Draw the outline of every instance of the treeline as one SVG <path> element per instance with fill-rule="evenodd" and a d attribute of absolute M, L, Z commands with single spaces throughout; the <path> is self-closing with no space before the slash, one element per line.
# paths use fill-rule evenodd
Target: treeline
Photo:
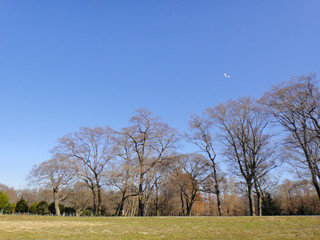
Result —
<path fill-rule="evenodd" d="M 272 188 L 272 194 L 266 191 L 262 199 L 262 211 L 263 215 L 319 215 L 320 211 L 317 195 L 312 185 L 308 182 L 303 180 L 295 181 L 286 180 L 282 183 Z M 43 215 L 56 215 L 51 189 L 32 189 L 16 190 L 0 184 L 0 214 L 20 214 Z M 223 196 L 221 200 L 222 212 L 224 216 L 240 216 L 249 215 L 247 193 L 242 184 L 231 177 L 224 180 L 222 186 Z M 59 204 L 59 209 L 62 216 L 93 216 L 94 214 L 90 191 L 83 185 L 79 185 L 77 191 L 71 189 L 69 193 L 69 197 Z M 167 186 L 168 191 L 172 191 L 172 197 L 168 198 L 168 193 L 161 195 L 159 199 L 158 214 L 156 210 L 155 200 L 156 196 L 152 194 L 150 198 L 147 216 L 153 216 L 157 215 L 164 216 L 182 216 L 180 195 L 175 191 L 175 186 Z M 191 212 L 191 216 L 218 216 L 218 210 L 216 206 L 216 201 L 212 194 L 201 192 L 195 202 Z M 115 191 L 107 191 L 103 190 L 102 216 L 116 216 L 118 212 L 118 204 L 121 196 L 119 192 Z M 136 216 L 137 212 L 137 198 L 131 196 L 124 204 L 122 216 Z M 62 191 L 69 191 L 65 189 Z"/>
<path fill-rule="evenodd" d="M 69 208 L 68 213 L 79 215 L 90 212 L 94 215 L 143 216 L 242 215 L 320 214 L 320 190 L 319 185 L 320 173 L 319 169 L 320 161 L 320 93 L 315 80 L 315 75 L 311 74 L 275 86 L 258 100 L 250 97 L 244 97 L 206 109 L 203 114 L 191 116 L 189 120 L 189 130 L 183 135 L 146 109 L 139 109 L 131 119 L 128 126 L 116 131 L 108 127 L 82 128 L 76 132 L 70 133 L 58 139 L 51 159 L 33 167 L 29 177 L 31 183 L 41 188 L 36 190 L 22 191 L 17 195 L 31 205 L 42 201 L 53 202 L 54 214 L 59 216 L 63 212 L 62 205 Z M 278 178 L 274 170 L 279 168 L 283 164 L 289 164 L 299 178 L 294 181 L 277 182 Z M 179 153 L 179 148 L 184 140 L 197 146 L 198 151 L 191 153 Z M 38 194 L 50 191 L 50 195 L 45 196 L 41 199 L 33 199 Z M 229 170 L 225 173 L 218 166 L 229 165 Z"/>

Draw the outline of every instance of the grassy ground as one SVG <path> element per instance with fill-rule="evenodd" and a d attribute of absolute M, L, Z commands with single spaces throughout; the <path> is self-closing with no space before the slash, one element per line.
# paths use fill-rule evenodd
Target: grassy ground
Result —
<path fill-rule="evenodd" d="M 312 217 L 155 217 L 133 218 L 99 217 L 100 218 L 89 217 L 91 218 L 59 217 L 23 216 L 0 216 L 0 239 L 320 239 L 320 216 Z"/>

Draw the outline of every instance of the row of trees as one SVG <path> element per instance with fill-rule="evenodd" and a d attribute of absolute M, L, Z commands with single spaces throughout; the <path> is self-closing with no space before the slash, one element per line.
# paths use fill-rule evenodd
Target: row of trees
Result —
<path fill-rule="evenodd" d="M 313 186 L 318 196 L 316 204 L 319 205 L 320 193 L 319 184 L 320 174 L 319 170 L 320 122 L 320 93 L 315 81 L 315 75 L 311 74 L 276 86 L 259 100 L 247 96 L 207 109 L 203 114 L 192 116 L 189 121 L 190 130 L 182 136 L 174 129 L 146 109 L 139 109 L 131 119 L 129 126 L 117 131 L 109 127 L 83 128 L 76 132 L 68 134 L 59 139 L 53 151 L 53 158 L 33 167 L 29 180 L 52 190 L 56 215 L 60 215 L 59 203 L 68 201 L 78 191 L 91 192 L 91 200 L 84 195 L 75 201 L 82 205 L 92 204 L 94 215 L 102 215 L 104 202 L 109 201 L 113 203 L 118 216 L 125 214 L 143 216 L 147 214 L 190 215 L 194 206 L 208 196 L 215 195 L 215 200 L 209 200 L 214 204 L 219 216 L 226 214 L 224 204 L 227 204 L 228 190 L 224 186 L 227 181 L 226 174 L 219 169 L 219 164 L 229 166 L 228 174 L 231 175 L 241 183 L 241 190 L 245 185 L 246 207 L 250 215 L 261 215 L 268 196 L 270 201 L 270 187 L 274 182 L 270 172 L 285 162 L 293 166 L 299 178 L 306 178 Z M 183 154 L 177 152 L 182 138 L 196 145 L 199 152 Z M 176 205 L 180 206 L 178 211 L 167 210 Z"/>
<path fill-rule="evenodd" d="M 15 202 L 10 202 L 8 196 L 4 191 L 0 191 L 0 206 L 1 214 L 24 214 L 24 213 L 36 215 L 56 215 L 56 211 L 54 202 L 53 201 L 50 205 L 47 201 L 43 200 L 39 202 L 35 201 L 30 203 L 23 197 L 21 197 L 19 201 Z M 68 216 L 71 215 L 76 215 L 76 211 L 75 209 L 71 207 L 67 207 L 62 204 L 59 204 L 60 213 L 61 212 Z M 88 214 L 88 212 L 91 213 L 90 209 L 87 209 L 87 214 L 87 215 L 91 215 L 92 214 Z"/>
<path fill-rule="evenodd" d="M 271 188 L 262 192 L 262 215 L 311 215 L 320 213 L 320 208 L 316 192 L 310 182 L 303 180 L 295 181 L 285 180 L 283 183 L 271 186 Z M 52 193 L 51 189 L 34 189 L 10 190 L 10 194 L 6 194 L 8 189 L 5 185 L 0 185 L 0 213 L 8 214 L 12 213 L 19 214 L 56 215 Z M 159 215 L 166 216 L 175 216 L 184 214 L 181 207 L 181 200 L 180 187 L 187 185 L 183 183 L 185 179 L 180 179 L 174 178 L 161 186 L 159 195 L 151 194 L 146 215 L 149 216 Z M 250 214 L 247 193 L 245 185 L 232 177 L 225 177 L 221 184 L 221 209 L 222 215 L 229 216 L 241 216 Z M 61 215 L 68 216 L 92 216 L 93 214 L 91 191 L 84 185 L 80 183 L 75 189 L 65 189 L 62 191 L 72 191 L 66 199 L 59 204 L 59 208 Z M 199 192 L 194 203 L 191 211 L 191 215 L 196 216 L 215 216 L 219 215 L 216 199 L 213 194 L 204 192 Z M 102 215 L 112 216 L 116 216 L 119 211 L 119 205 L 122 195 L 120 191 L 107 190 L 105 187 L 102 191 Z M 126 199 L 123 209 L 123 216 L 137 216 L 138 202 L 137 196 Z M 2 194 L 10 196 L 10 203 L 8 197 L 3 198 Z"/>

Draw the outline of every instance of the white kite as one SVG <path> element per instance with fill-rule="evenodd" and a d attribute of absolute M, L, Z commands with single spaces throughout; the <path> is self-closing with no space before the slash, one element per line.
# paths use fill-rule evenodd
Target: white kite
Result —
<path fill-rule="evenodd" d="M 230 78 L 230 76 L 225 73 L 224 72 L 224 76 L 227 78 Z"/>

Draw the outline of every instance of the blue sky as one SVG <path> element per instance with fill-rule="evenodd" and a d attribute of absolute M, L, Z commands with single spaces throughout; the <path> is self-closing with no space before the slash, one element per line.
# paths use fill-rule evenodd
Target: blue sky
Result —
<path fill-rule="evenodd" d="M 25 179 L 32 166 L 50 158 L 49 150 L 53 148 L 58 138 L 83 126 L 110 126 L 116 130 L 126 126 L 135 109 L 145 107 L 182 132 L 187 130 L 187 121 L 191 114 L 200 113 L 208 107 L 242 96 L 253 96 L 258 98 L 273 85 L 299 75 L 314 72 L 320 74 L 320 27 L 320 1 L 313 0 L 261 1 L 173 1 L 104 1 L 100 0 L 84 1 L 18 1 L 0 0 L 0 114 L 0 158 L 1 166 L 0 183 L 17 188 L 25 187 Z M 224 73 L 231 75 L 230 80 L 224 77 Z"/>

